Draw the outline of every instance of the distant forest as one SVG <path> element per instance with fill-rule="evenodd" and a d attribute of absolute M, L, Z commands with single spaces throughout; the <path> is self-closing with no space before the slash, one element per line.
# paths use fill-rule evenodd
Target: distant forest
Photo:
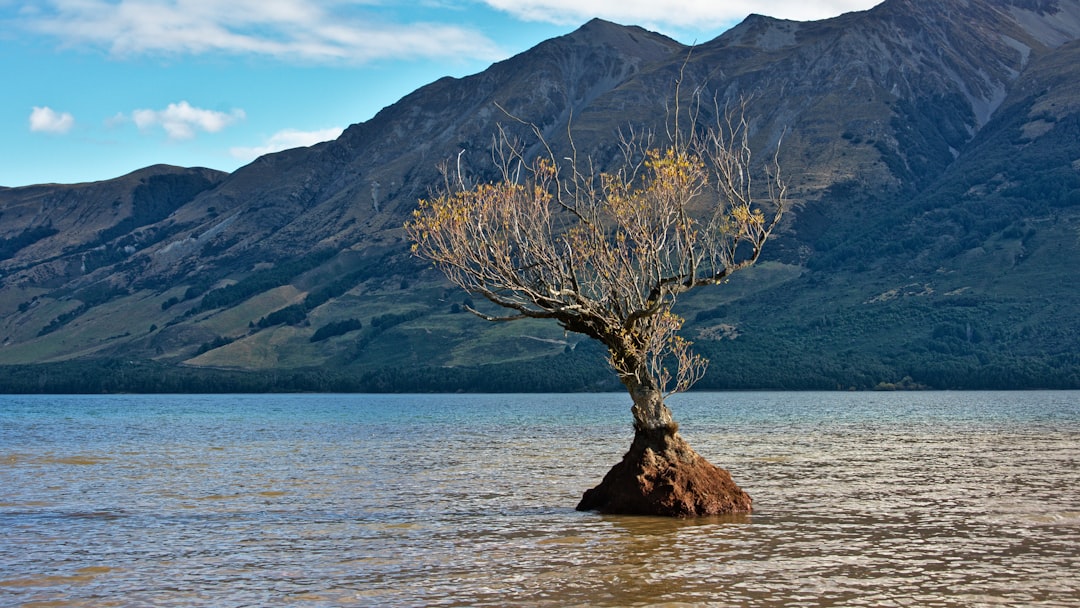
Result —
<path fill-rule="evenodd" d="M 586 343 L 576 349 L 556 356 L 522 362 L 465 367 L 390 368 L 373 370 L 329 368 L 259 371 L 218 370 L 143 361 L 97 360 L 0 367 L 0 394 L 46 394 L 279 393 L 302 392 L 345 393 L 472 393 L 599 392 L 624 390 L 609 368 L 599 347 Z M 783 350 L 771 347 L 767 352 L 752 348 L 728 349 L 694 390 L 1003 390 L 1080 389 L 1080 353 L 1065 360 L 1002 356 L 996 361 L 980 362 L 976 357 L 963 362 L 951 357 L 912 359 L 909 375 L 869 364 L 858 367 L 786 357 Z"/>

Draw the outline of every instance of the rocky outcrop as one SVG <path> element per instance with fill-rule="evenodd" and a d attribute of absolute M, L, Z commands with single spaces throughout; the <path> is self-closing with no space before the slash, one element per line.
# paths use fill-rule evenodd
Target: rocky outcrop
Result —
<path fill-rule="evenodd" d="M 630 449 L 621 461 L 612 468 L 598 486 L 586 491 L 577 508 L 581 511 L 598 511 L 602 513 L 683 517 L 711 516 L 751 512 L 752 498 L 734 482 L 729 472 L 712 464 L 695 452 L 678 433 L 662 430 L 653 432 L 638 431 Z"/>

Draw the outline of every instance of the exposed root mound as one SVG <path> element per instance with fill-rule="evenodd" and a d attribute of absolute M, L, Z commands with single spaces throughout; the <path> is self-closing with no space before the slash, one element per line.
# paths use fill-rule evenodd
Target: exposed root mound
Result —
<path fill-rule="evenodd" d="M 737 486 L 727 471 L 713 465 L 699 455 L 674 430 L 638 431 L 629 452 L 607 474 L 598 486 L 586 491 L 577 509 L 581 511 L 597 511 L 609 514 L 648 515 L 691 517 L 751 512 L 751 497 Z"/>

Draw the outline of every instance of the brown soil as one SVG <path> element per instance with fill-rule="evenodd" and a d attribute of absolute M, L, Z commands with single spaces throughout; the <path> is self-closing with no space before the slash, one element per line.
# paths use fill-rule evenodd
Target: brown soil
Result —
<path fill-rule="evenodd" d="M 750 512 L 752 503 L 750 496 L 737 486 L 727 471 L 713 465 L 699 455 L 674 431 L 638 431 L 630 449 L 621 462 L 613 467 L 598 486 L 586 491 L 577 509 L 583 511 L 597 511 L 609 514 L 654 515 L 680 517 L 695 517 Z"/>

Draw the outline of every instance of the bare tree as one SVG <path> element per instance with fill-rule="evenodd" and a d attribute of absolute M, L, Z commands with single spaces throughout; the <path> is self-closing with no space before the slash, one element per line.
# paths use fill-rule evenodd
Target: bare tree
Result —
<path fill-rule="evenodd" d="M 579 159 L 571 138 L 570 156 L 558 157 L 534 128 L 544 153 L 528 160 L 501 128 L 492 151 L 502 179 L 468 188 L 461 176 L 447 172 L 447 190 L 421 203 L 406 227 L 415 253 L 434 262 L 451 281 L 508 311 L 504 317 L 471 311 L 492 322 L 528 318 L 553 319 L 565 329 L 596 339 L 607 347 L 610 363 L 631 395 L 635 437 L 631 450 L 598 487 L 587 492 L 578 508 L 617 512 L 689 515 L 750 510 L 750 500 L 724 472 L 698 456 L 680 436 L 664 397 L 687 389 L 702 377 L 707 364 L 678 333 L 684 321 L 671 310 L 678 296 L 696 287 L 721 284 L 733 273 L 754 264 L 785 210 L 786 198 L 775 154 L 762 171 L 753 166 L 744 104 L 732 111 L 720 113 L 715 125 L 681 134 L 677 125 L 667 147 L 655 148 L 650 136 L 632 132 L 620 136 L 620 164 L 615 170 L 599 171 L 590 159 Z"/>

